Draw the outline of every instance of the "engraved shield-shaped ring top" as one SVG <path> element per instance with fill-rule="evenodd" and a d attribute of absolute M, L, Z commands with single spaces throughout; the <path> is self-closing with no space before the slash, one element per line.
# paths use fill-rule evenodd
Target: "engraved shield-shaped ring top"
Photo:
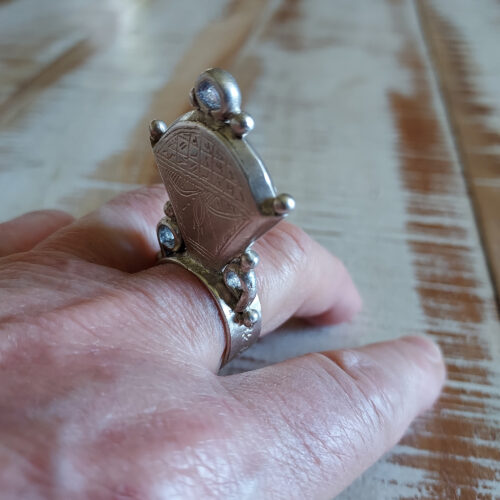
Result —
<path fill-rule="evenodd" d="M 172 210 L 186 251 L 203 265 L 214 270 L 220 270 L 232 259 L 244 252 L 251 243 L 277 223 L 293 206 L 293 199 L 287 195 L 277 195 L 268 173 L 261 160 L 243 137 L 253 126 L 253 120 L 240 110 L 240 94 L 237 84 L 229 73 L 219 69 L 211 69 L 201 74 L 191 94 L 191 100 L 196 109 L 184 115 L 167 128 L 163 122 L 153 122 L 151 132 L 154 155 L 163 181 L 169 196 Z"/>

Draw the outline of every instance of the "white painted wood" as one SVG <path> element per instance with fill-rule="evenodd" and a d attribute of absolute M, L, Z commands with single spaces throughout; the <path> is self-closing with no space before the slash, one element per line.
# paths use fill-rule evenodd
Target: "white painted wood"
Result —
<path fill-rule="evenodd" d="M 15 90 L 8 84 L 0 86 L 14 102 L 8 107 L 6 116 L 0 116 L 2 127 L 2 140 L 0 184 L 4 188 L 0 218 L 6 219 L 34 208 L 62 208 L 78 216 L 120 192 L 135 187 L 140 173 L 132 171 L 126 179 L 116 173 L 123 169 L 120 165 L 98 173 L 100 165 L 114 155 L 124 150 L 137 122 L 144 119 L 144 141 L 148 142 L 147 121 L 143 117 L 151 102 L 153 94 L 172 76 L 172 71 L 196 35 L 211 19 L 219 15 L 226 2 L 213 2 L 204 6 L 193 0 L 178 2 L 174 10 L 168 3 L 158 2 L 148 8 L 141 2 L 94 2 L 90 5 L 73 2 L 50 2 L 42 10 L 37 2 L 19 1 L 0 7 L 0 46 L 13 47 L 14 54 L 2 58 L 4 69 L 10 59 L 24 56 L 30 60 L 14 83 L 21 88 L 34 77 L 43 65 L 49 65 L 73 44 L 83 41 L 89 45 L 89 56 L 70 72 L 58 74 L 47 88 L 33 88 L 35 96 L 27 108 L 15 101 Z"/>

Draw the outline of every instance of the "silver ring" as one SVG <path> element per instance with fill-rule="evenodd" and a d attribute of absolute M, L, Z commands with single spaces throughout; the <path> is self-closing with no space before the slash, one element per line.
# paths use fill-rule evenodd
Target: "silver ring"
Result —
<path fill-rule="evenodd" d="M 164 208 L 165 215 L 157 224 L 157 235 L 161 251 L 159 263 L 171 262 L 180 265 L 198 277 L 215 299 L 225 326 L 226 346 L 221 358 L 221 367 L 253 344 L 259 337 L 262 322 L 260 302 L 257 293 L 255 269 L 258 263 L 258 254 L 250 248 L 256 240 L 291 212 L 295 206 L 295 200 L 288 194 L 277 194 L 268 172 L 260 159 L 243 136 L 253 129 L 253 119 L 241 109 L 241 94 L 235 79 L 226 71 L 215 68 L 204 71 L 198 78 L 190 94 L 193 110 L 180 117 L 168 127 L 164 122 L 155 119 L 150 126 L 150 138 L 157 166 L 169 197 Z"/>

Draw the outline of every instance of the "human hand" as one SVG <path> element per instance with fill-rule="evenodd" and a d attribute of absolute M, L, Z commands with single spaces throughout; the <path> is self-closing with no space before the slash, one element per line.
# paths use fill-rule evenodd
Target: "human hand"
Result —
<path fill-rule="evenodd" d="M 425 338 L 412 337 L 349 350 L 312 354 L 243 374 L 221 377 L 215 375 L 224 346 L 223 325 L 211 296 L 195 277 L 177 265 L 154 266 L 157 248 L 154 228 L 165 198 L 164 188 L 152 187 L 123 195 L 76 222 L 60 212 L 36 212 L 0 225 L 0 351 L 2 375 L 0 382 L 0 495 L 2 499 L 78 499 L 269 498 L 332 498 L 397 442 L 413 418 L 435 401 L 444 380 L 444 367 L 438 348 Z M 283 221 L 255 244 L 261 259 L 257 273 L 263 317 L 263 335 L 295 315 L 323 325 L 349 320 L 360 308 L 360 298 L 342 263 L 297 228 Z"/>

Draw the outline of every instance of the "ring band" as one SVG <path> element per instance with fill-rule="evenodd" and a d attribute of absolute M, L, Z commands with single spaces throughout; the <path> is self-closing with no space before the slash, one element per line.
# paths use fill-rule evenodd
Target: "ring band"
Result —
<path fill-rule="evenodd" d="M 157 166 L 169 197 L 164 209 L 165 215 L 157 224 L 157 235 L 161 252 L 159 263 L 171 262 L 182 266 L 198 277 L 214 297 L 225 325 L 226 347 L 221 358 L 221 367 L 253 344 L 259 337 L 262 322 L 260 302 L 257 293 L 255 269 L 258 263 L 258 255 L 251 248 L 254 241 L 282 220 L 295 206 L 295 200 L 288 194 L 277 195 L 268 172 L 260 159 L 244 137 L 253 128 L 254 120 L 240 109 L 241 97 L 237 83 L 231 75 L 223 70 L 215 68 L 202 72 L 190 94 L 191 103 L 195 109 L 182 116 L 169 126 L 157 119 L 150 124 L 150 138 Z"/>
<path fill-rule="evenodd" d="M 216 303 L 224 323 L 226 346 L 221 358 L 221 367 L 256 342 L 259 337 L 261 328 L 261 306 L 257 294 L 245 312 L 239 312 L 235 311 L 236 300 L 234 295 L 229 292 L 221 275 L 211 271 L 186 256 L 182 256 L 160 258 L 160 263 L 174 262 L 180 265 L 198 277 L 212 295 Z"/>

